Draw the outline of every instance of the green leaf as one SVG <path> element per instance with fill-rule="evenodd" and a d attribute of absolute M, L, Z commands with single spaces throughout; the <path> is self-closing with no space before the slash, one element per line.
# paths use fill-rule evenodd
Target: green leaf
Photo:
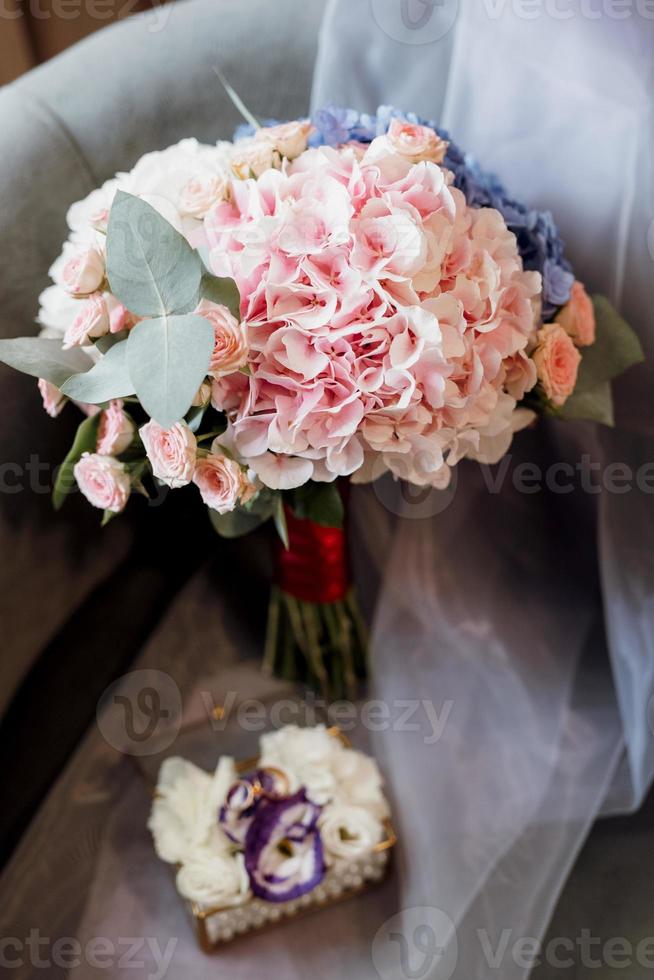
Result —
<path fill-rule="evenodd" d="M 94 339 L 93 343 L 102 354 L 106 354 L 111 348 L 124 341 L 128 338 L 129 332 L 126 328 L 116 333 L 109 333 Z"/>
<path fill-rule="evenodd" d="M 574 392 L 562 407 L 554 412 L 557 417 L 569 420 L 574 419 L 583 419 L 595 421 L 610 426 L 614 426 L 613 402 L 610 382 L 606 381 L 589 390 Z"/>
<path fill-rule="evenodd" d="M 65 351 L 62 347 L 62 341 L 58 339 L 35 337 L 0 339 L 0 361 L 22 372 L 37 378 L 43 378 L 59 388 L 72 376 L 89 370 L 93 365 L 91 358 L 78 346 Z"/>
<path fill-rule="evenodd" d="M 633 365 L 642 361 L 644 357 L 640 342 L 635 332 L 630 326 L 615 310 L 607 299 L 601 296 L 593 296 L 593 302 L 596 320 L 596 338 L 595 343 L 581 350 L 582 358 L 579 370 L 575 394 L 590 393 L 603 383 L 615 378 Z"/>
<path fill-rule="evenodd" d="M 221 536 L 227 538 L 237 538 L 250 533 L 266 521 L 269 517 L 254 513 L 243 508 L 237 508 L 230 512 L 222 515 L 213 509 L 208 509 L 210 519 L 215 531 Z"/>
<path fill-rule="evenodd" d="M 245 104 L 239 95 L 218 67 L 213 68 L 227 94 L 230 99 L 237 110 L 250 125 L 257 129 L 261 128 L 261 124 Z"/>
<path fill-rule="evenodd" d="M 135 388 L 131 380 L 127 363 L 127 341 L 123 341 L 109 349 L 105 355 L 88 371 L 70 378 L 62 387 L 63 393 L 76 400 L 96 404 L 100 404 L 114 399 L 126 397 L 134 394 Z"/>
<path fill-rule="evenodd" d="M 131 311 L 140 316 L 159 316 L 191 312 L 197 306 L 203 269 L 200 258 L 183 236 L 151 206 L 137 197 L 118 191 L 111 209 L 107 237 L 107 273 L 112 293 Z"/>
<path fill-rule="evenodd" d="M 79 426 L 72 446 L 64 461 L 59 468 L 53 490 L 52 501 L 54 509 L 59 510 L 63 504 L 66 497 L 71 491 L 75 483 L 73 471 L 75 465 L 79 460 L 84 452 L 94 452 L 97 444 L 97 436 L 101 413 L 85 419 Z"/>
<path fill-rule="evenodd" d="M 289 550 L 289 542 L 288 529 L 283 499 L 280 494 L 276 500 L 273 518 L 276 529 L 285 549 Z"/>
<path fill-rule="evenodd" d="M 183 316 L 169 316 L 141 321 L 131 330 L 127 345 L 127 359 L 129 372 L 137 394 L 145 411 L 163 427 L 168 428 L 184 417 L 207 373 L 214 345 L 214 334 L 212 324 L 202 316 L 187 315 Z"/>
<path fill-rule="evenodd" d="M 214 276 L 209 273 L 205 273 L 202 278 L 201 287 L 201 294 L 203 298 L 217 304 L 227 306 L 231 313 L 240 321 L 240 295 L 237 286 L 233 279 L 229 278 L 223 278 Z"/>
<path fill-rule="evenodd" d="M 319 483 L 311 481 L 293 492 L 292 501 L 292 508 L 297 518 L 310 520 L 319 525 L 329 527 L 342 527 L 344 518 L 344 505 L 336 483 Z"/>

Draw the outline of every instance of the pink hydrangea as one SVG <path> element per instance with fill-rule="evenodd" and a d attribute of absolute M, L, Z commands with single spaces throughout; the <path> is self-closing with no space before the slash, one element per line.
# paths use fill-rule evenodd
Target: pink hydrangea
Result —
<path fill-rule="evenodd" d="M 475 455 L 489 431 L 513 432 L 512 414 L 519 399 L 536 383 L 536 371 L 525 354 L 534 347 L 536 301 L 541 289 L 540 275 L 524 271 L 515 238 L 497 210 L 469 208 L 445 169 L 425 157 L 437 144 L 423 131 L 394 135 L 408 141 L 416 153 L 400 153 L 392 140 L 380 136 L 364 152 L 352 147 L 309 149 L 280 169 L 265 170 L 258 179 L 232 180 L 228 195 L 204 219 L 213 272 L 235 279 L 241 294 L 241 314 L 248 336 L 247 374 L 225 375 L 213 386 L 213 405 L 228 411 L 235 449 L 268 486 L 293 487 L 309 479 L 328 480 L 364 471 L 378 473 L 386 469 L 419 482 L 440 486 L 447 481 L 450 466 L 464 455 Z"/>

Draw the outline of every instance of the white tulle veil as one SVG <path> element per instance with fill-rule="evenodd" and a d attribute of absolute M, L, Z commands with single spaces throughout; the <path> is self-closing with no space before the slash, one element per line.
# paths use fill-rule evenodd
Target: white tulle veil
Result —
<path fill-rule="evenodd" d="M 650 367 L 642 366 L 617 384 L 617 424 L 614 430 L 554 423 L 516 437 L 507 466 L 486 471 L 463 463 L 451 496 L 404 501 L 398 487 L 378 486 L 359 507 L 360 577 L 373 562 L 382 570 L 373 637 L 375 696 L 389 702 L 429 699 L 448 714 L 438 741 L 430 744 L 427 724 L 416 732 L 380 731 L 375 743 L 391 777 L 404 840 L 399 907 L 437 908 L 457 929 L 440 937 L 446 950 L 439 975 L 467 980 L 494 975 L 513 980 L 529 975 L 529 964 L 506 950 L 493 975 L 489 954 L 502 952 L 502 938 L 542 937 L 564 881 L 593 821 L 601 814 L 638 807 L 654 772 L 650 703 L 654 689 L 654 521 L 647 465 L 654 457 Z M 633 6 L 630 17 L 616 16 L 611 3 L 519 4 L 332 0 L 324 24 L 313 95 L 315 108 L 331 101 L 369 111 L 387 103 L 438 120 L 484 167 L 497 173 L 516 198 L 555 213 L 578 277 L 594 290 L 608 295 L 651 347 L 654 256 L 654 22 Z M 539 490 L 525 490 L 515 478 L 522 464 L 536 465 L 543 476 Z M 570 491 L 557 489 L 550 465 L 564 462 L 575 469 Z M 608 473 L 631 473 L 630 489 L 592 489 Z M 417 914 L 406 912 L 408 929 Z"/>

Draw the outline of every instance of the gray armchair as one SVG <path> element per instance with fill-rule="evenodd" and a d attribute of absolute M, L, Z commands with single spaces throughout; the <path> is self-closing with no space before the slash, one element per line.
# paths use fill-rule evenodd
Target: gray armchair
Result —
<path fill-rule="evenodd" d="M 0 337 L 35 333 L 39 293 L 48 283 L 48 270 L 66 235 L 66 209 L 120 169 L 129 169 L 144 152 L 165 147 L 188 135 L 207 142 L 230 137 L 240 120 L 213 70 L 218 65 L 254 111 L 265 117 L 292 117 L 307 113 L 322 1 L 195 0 L 167 5 L 101 32 L 0 91 L 0 156 L 4 162 L 0 179 L 0 235 L 4 259 L 0 276 Z M 3 828 L 13 841 L 36 803 L 92 717 L 98 694 L 135 654 L 171 595 L 201 556 L 186 546 L 190 536 L 181 530 L 174 564 L 156 550 L 156 518 L 138 523 L 125 518 L 102 530 L 93 511 L 73 496 L 58 515 L 50 511 L 49 488 L 54 468 L 64 457 L 79 419 L 70 406 L 56 422 L 43 413 L 34 383 L 0 365 L 4 419 L 0 432 L 0 611 L 3 639 L 0 714 L 5 716 L 3 732 L 15 745 L 7 762 L 21 774 L 20 810 L 3 818 Z M 45 739 L 51 748 L 39 777 L 30 763 L 29 740 Z M 15 746 L 23 732 L 23 752 Z"/>

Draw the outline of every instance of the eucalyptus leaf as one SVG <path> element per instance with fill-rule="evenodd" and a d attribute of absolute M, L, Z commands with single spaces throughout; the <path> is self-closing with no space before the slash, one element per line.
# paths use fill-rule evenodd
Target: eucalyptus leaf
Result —
<path fill-rule="evenodd" d="M 96 404 L 102 403 L 134 394 L 135 388 L 131 380 L 127 363 L 127 341 L 125 340 L 109 349 L 105 355 L 88 371 L 70 378 L 62 387 L 63 393 L 76 400 Z"/>
<path fill-rule="evenodd" d="M 127 345 L 127 364 L 136 392 L 145 411 L 164 428 L 169 428 L 186 414 L 208 370 L 214 345 L 214 332 L 211 323 L 205 318 L 195 315 L 169 316 L 141 321 L 131 330 Z"/>
<path fill-rule="evenodd" d="M 213 509 L 209 509 L 209 516 L 214 530 L 221 536 L 227 538 L 236 538 L 244 536 L 253 531 L 269 518 L 238 507 L 232 511 L 222 515 Z"/>
<path fill-rule="evenodd" d="M 610 381 L 604 381 L 594 388 L 584 391 L 575 391 L 561 408 L 556 412 L 556 416 L 565 419 L 583 419 L 595 421 L 610 426 L 614 426 L 613 402 Z"/>
<path fill-rule="evenodd" d="M 58 388 L 62 388 L 66 381 L 74 375 L 88 371 L 93 365 L 93 361 L 81 348 L 75 347 L 64 351 L 61 339 L 34 337 L 0 339 L 0 361 L 22 372 L 37 378 L 42 378 L 50 382 Z"/>
<path fill-rule="evenodd" d="M 63 504 L 66 497 L 71 491 L 75 483 L 73 471 L 75 465 L 85 452 L 94 452 L 97 444 L 97 436 L 101 413 L 97 413 L 93 416 L 83 420 L 79 426 L 72 447 L 59 468 L 53 489 L 52 502 L 55 510 L 59 510 Z"/>
<path fill-rule="evenodd" d="M 102 335 L 94 340 L 94 344 L 99 351 L 103 354 L 106 354 L 110 349 L 128 338 L 129 332 L 126 328 L 116 333 L 110 333 Z"/>
<path fill-rule="evenodd" d="M 189 313 L 197 306 L 203 269 L 201 259 L 182 235 L 152 207 L 138 197 L 118 191 L 111 209 L 107 235 L 107 273 L 112 293 L 131 311 L 140 316 L 158 316 Z"/>
<path fill-rule="evenodd" d="M 202 297 L 214 303 L 226 306 L 235 317 L 236 319 L 240 320 L 240 295 L 238 289 L 234 280 L 230 278 L 223 278 L 214 276 L 209 273 L 205 273 L 202 278 L 201 287 L 201 293 Z"/>
<path fill-rule="evenodd" d="M 344 505 L 336 483 L 320 483 L 311 481 L 293 492 L 292 501 L 292 506 L 295 516 L 301 519 L 307 519 L 319 525 L 329 527 L 342 527 L 344 519 Z"/>
<path fill-rule="evenodd" d="M 604 296 L 594 296 L 593 300 L 596 322 L 596 338 L 593 344 L 581 350 L 582 357 L 574 395 L 593 392 L 599 385 L 616 377 L 633 365 L 642 361 L 644 357 L 640 342 L 635 332 L 630 326 L 617 312 Z"/>

